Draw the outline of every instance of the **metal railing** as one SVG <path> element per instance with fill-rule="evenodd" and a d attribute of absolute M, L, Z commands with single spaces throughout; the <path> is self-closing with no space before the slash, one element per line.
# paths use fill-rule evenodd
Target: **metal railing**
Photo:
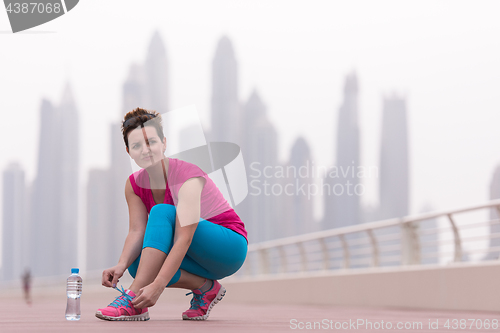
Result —
<path fill-rule="evenodd" d="M 474 219 L 472 223 L 457 223 L 460 216 L 467 213 L 494 209 L 500 217 L 500 199 L 483 204 L 458 209 L 385 220 L 344 227 L 263 242 L 249 245 L 247 259 L 242 268 L 233 276 L 237 278 L 259 275 L 281 274 L 372 267 L 430 264 L 438 264 L 443 257 L 452 262 L 470 261 L 470 255 L 481 252 L 489 255 L 487 259 L 500 259 L 500 219 L 478 221 Z M 36 277 L 35 284 L 43 287 L 65 282 L 67 274 L 59 276 Z M 102 270 L 81 272 L 86 282 L 99 286 Z M 481 227 L 493 227 L 495 232 L 480 236 L 471 236 L 469 231 Z M 0 289 L 20 287 L 18 279 L 11 281 L 0 281 Z M 479 241 L 491 241 L 485 249 L 464 246 Z"/>
<path fill-rule="evenodd" d="M 430 264 L 438 264 L 445 258 L 452 262 L 470 261 L 470 255 L 481 252 L 486 254 L 485 259 L 497 259 L 500 253 L 500 219 L 478 221 L 474 219 L 472 223 L 457 223 L 457 219 L 468 213 L 494 209 L 500 217 L 500 200 L 495 200 L 484 204 L 458 209 L 403 217 L 339 228 L 268 241 L 249 245 L 247 260 L 235 277 L 304 272 L 323 270 L 348 269 L 366 267 L 373 267 Z M 489 227 L 497 231 L 486 235 L 467 237 L 473 228 Z M 464 252 L 464 245 L 480 242 L 489 242 L 486 248 L 469 247 Z"/>

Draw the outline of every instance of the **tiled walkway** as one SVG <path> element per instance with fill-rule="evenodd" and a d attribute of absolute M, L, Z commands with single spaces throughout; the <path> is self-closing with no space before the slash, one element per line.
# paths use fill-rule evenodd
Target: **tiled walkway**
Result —
<path fill-rule="evenodd" d="M 500 313 L 431 311 L 342 307 L 331 306 L 242 304 L 229 297 L 230 289 L 226 298 L 214 307 L 208 320 L 201 322 L 182 321 L 181 313 L 189 307 L 190 295 L 179 301 L 179 294 L 169 299 L 168 293 L 163 294 L 156 306 L 150 309 L 151 320 L 144 322 L 110 322 L 97 319 L 94 315 L 96 309 L 105 306 L 112 301 L 119 292 L 103 288 L 102 292 L 84 293 L 82 297 L 82 319 L 77 322 L 67 322 L 64 317 L 66 302 L 64 292 L 53 296 L 37 295 L 30 307 L 21 299 L 12 295 L 0 297 L 0 332 L 63 332 L 68 333 L 131 332 L 257 332 L 330 331 L 345 331 L 374 332 L 386 331 L 431 332 L 450 332 L 454 331 L 469 332 L 473 331 L 482 332 L 500 331 L 500 328 L 480 329 L 475 328 L 475 324 L 479 325 L 479 321 L 475 321 L 471 330 L 471 319 L 480 319 L 483 326 L 486 319 L 500 321 Z M 460 328 L 460 321 L 454 330 L 454 323 L 450 320 L 450 329 L 443 327 L 447 319 L 465 319 L 466 328 Z M 429 329 L 429 321 L 435 323 L 438 319 L 439 329 Z M 410 327 L 415 323 L 421 323 L 421 328 L 404 329 L 404 325 Z M 312 325 L 317 322 L 316 329 L 307 329 L 308 322 Z M 366 328 L 366 320 L 371 323 L 372 329 Z M 403 329 L 396 329 L 400 321 Z M 392 327 L 391 331 L 387 329 L 388 322 Z M 356 326 L 359 319 L 360 327 Z"/>

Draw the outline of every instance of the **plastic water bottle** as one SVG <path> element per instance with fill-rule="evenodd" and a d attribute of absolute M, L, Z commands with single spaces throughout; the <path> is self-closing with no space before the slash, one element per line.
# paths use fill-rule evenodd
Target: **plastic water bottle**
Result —
<path fill-rule="evenodd" d="M 82 278 L 78 274 L 80 269 L 76 268 L 71 268 L 71 274 L 67 280 L 67 306 L 65 315 L 67 320 L 73 320 L 71 321 L 79 320 L 81 315 L 80 306 L 80 299 L 82 291 Z"/>

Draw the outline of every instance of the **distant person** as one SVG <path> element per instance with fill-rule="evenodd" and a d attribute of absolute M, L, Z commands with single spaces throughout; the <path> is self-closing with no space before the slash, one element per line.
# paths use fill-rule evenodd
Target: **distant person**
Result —
<path fill-rule="evenodd" d="M 129 211 L 129 231 L 117 265 L 102 272 L 102 285 L 119 290 L 122 294 L 106 307 L 97 310 L 96 317 L 106 320 L 149 320 L 148 307 L 155 305 L 165 287 L 180 288 L 191 290 L 193 295 L 190 308 L 181 314 L 184 320 L 206 320 L 211 309 L 225 294 L 226 290 L 217 280 L 231 275 L 238 271 L 246 258 L 248 241 L 244 224 L 214 183 L 198 166 L 181 160 L 164 156 L 167 144 L 161 123 L 161 114 L 138 108 L 125 115 L 122 125 L 122 132 L 127 152 L 141 169 L 128 177 L 125 186 L 125 195 Z M 127 268 L 131 276 L 135 279 L 128 289 L 116 289 L 116 284 Z"/>
<path fill-rule="evenodd" d="M 32 299 L 31 301 L 31 296 L 30 292 L 31 288 L 31 275 L 29 267 L 28 269 L 27 267 L 21 277 L 23 286 L 24 297 L 27 304 L 31 305 Z"/>

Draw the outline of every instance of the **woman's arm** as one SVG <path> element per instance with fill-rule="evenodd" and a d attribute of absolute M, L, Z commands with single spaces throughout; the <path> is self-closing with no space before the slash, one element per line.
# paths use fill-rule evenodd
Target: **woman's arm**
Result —
<path fill-rule="evenodd" d="M 114 287 L 125 271 L 141 253 L 143 240 L 145 232 L 148 216 L 146 208 L 142 201 L 134 192 L 129 180 L 128 178 L 125 187 L 125 194 L 129 210 L 129 231 L 119 260 L 117 265 L 104 271 L 102 279 L 102 284 L 107 287 Z"/>
<path fill-rule="evenodd" d="M 200 218 L 200 202 L 202 189 L 205 183 L 205 179 L 201 177 L 195 177 L 187 180 L 181 187 L 178 194 L 179 199 L 176 211 L 176 225 L 174 237 L 174 244 L 165 261 L 158 275 L 153 283 L 163 287 L 164 288 L 172 278 L 180 266 L 185 256 L 190 245 Z"/>
<path fill-rule="evenodd" d="M 129 210 L 129 231 L 119 260 L 119 264 L 129 267 L 138 256 L 141 253 L 143 240 L 146 228 L 148 217 L 147 209 L 141 199 L 134 192 L 129 179 L 127 179 L 125 190 L 125 195 Z"/>

